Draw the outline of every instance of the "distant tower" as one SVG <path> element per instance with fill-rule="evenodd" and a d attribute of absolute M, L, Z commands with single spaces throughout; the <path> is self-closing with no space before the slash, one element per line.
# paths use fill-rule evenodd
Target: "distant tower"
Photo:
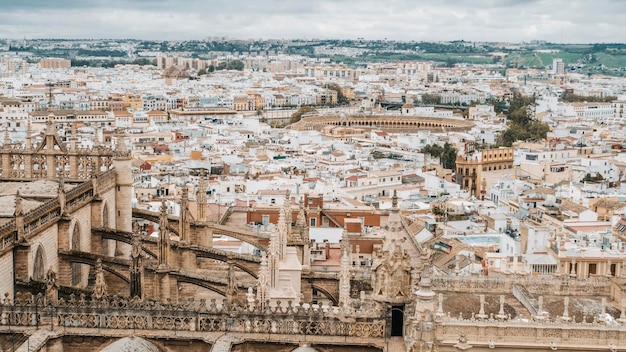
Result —
<path fill-rule="evenodd" d="M 555 58 L 553 59 L 552 68 L 552 73 L 556 75 L 559 75 L 564 74 L 564 64 L 562 59 L 560 58 Z"/>

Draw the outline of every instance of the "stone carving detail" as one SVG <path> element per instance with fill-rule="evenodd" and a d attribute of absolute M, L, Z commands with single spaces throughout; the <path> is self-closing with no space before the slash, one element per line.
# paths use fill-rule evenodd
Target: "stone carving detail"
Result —
<path fill-rule="evenodd" d="M 93 294 L 94 299 L 101 299 L 107 295 L 107 289 L 102 266 L 102 262 L 100 258 L 98 258 L 96 263 L 95 284 Z"/>
<path fill-rule="evenodd" d="M 55 302 L 44 302 L 43 295 L 19 294 L 14 302 L 7 297 L 0 303 L 0 325 L 22 326 L 51 325 L 69 328 L 171 330 L 213 332 L 225 331 L 236 332 L 341 336 L 383 338 L 385 330 L 385 321 L 381 309 L 367 305 L 356 311 L 354 317 L 347 322 L 337 318 L 343 315 L 339 307 L 322 307 L 315 305 L 303 304 L 293 305 L 290 300 L 286 305 L 277 300 L 275 307 L 267 304 L 263 306 L 234 303 L 201 300 L 197 302 L 193 299 L 173 301 L 169 300 L 165 303 L 154 301 L 143 301 L 137 298 L 127 299 L 115 296 L 89 299 L 73 295 L 67 300 L 62 298 Z"/>
<path fill-rule="evenodd" d="M 58 286 L 56 274 L 50 267 L 46 275 L 46 299 L 49 304 L 56 304 L 58 297 Z"/>
<path fill-rule="evenodd" d="M 374 261 L 373 269 L 375 273 L 373 280 L 374 294 L 389 299 L 408 299 L 412 293 L 411 274 L 411 267 L 410 258 L 403 244 L 405 240 L 402 234 L 403 230 L 397 204 L 397 193 L 394 192 L 389 219 L 389 236 L 385 238 L 382 250 L 378 254 Z"/>
<path fill-rule="evenodd" d="M 1 176 L 5 178 L 16 178 L 33 180 L 38 179 L 64 178 L 76 181 L 89 179 L 94 175 L 99 175 L 111 168 L 114 153 L 119 153 L 103 146 L 97 146 L 93 148 L 77 148 L 74 138 L 70 148 L 62 141 L 57 132 L 53 122 L 49 119 L 43 140 L 37 147 L 33 148 L 31 139 L 27 138 L 24 145 L 7 143 L 5 133 L 5 142 L 0 151 L 1 156 L 0 161 Z M 130 151 L 121 151 L 129 155 Z"/>

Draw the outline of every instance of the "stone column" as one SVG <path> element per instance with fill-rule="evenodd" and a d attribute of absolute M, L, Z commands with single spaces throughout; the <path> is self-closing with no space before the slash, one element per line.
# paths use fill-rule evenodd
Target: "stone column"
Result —
<path fill-rule="evenodd" d="M 117 231 L 132 232 L 132 173 L 130 151 L 126 149 L 124 138 L 121 135 L 118 139 L 118 143 L 115 151 L 115 155 L 112 161 L 116 174 L 115 205 L 115 223 Z M 131 249 L 129 245 L 117 241 L 116 255 L 120 255 L 124 257 L 129 257 Z"/>
<path fill-rule="evenodd" d="M 504 310 L 505 297 L 504 295 L 500 295 L 499 300 L 500 298 L 500 308 L 498 313 L 496 316 L 497 319 L 502 320 L 506 319 L 507 317 Z"/>
<path fill-rule="evenodd" d="M 564 322 L 568 322 L 572 319 L 569 316 L 568 310 L 569 302 L 569 297 L 565 296 L 567 297 L 564 297 L 564 303 L 563 301 L 564 307 L 563 314 L 561 318 L 561 320 L 566 321 Z"/>
<path fill-rule="evenodd" d="M 480 308 L 479 312 L 476 316 L 476 318 L 481 319 L 485 319 L 488 317 L 485 313 L 484 307 L 485 303 L 485 296 L 481 294 L 479 297 L 480 299 Z"/>

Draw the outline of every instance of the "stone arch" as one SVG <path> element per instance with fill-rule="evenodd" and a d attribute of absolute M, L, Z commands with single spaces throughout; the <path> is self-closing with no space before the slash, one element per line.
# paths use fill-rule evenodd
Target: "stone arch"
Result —
<path fill-rule="evenodd" d="M 100 350 L 100 352 L 129 351 L 161 352 L 162 350 L 157 347 L 156 345 L 151 342 L 140 337 L 126 337 L 116 341 L 111 344 Z"/>
<path fill-rule="evenodd" d="M 77 220 L 73 227 L 72 231 L 70 235 L 70 250 L 81 251 L 81 236 L 80 225 Z M 71 263 L 71 286 L 77 286 L 81 284 L 82 278 L 82 264 L 78 263 Z"/>
<path fill-rule="evenodd" d="M 311 288 L 316 290 L 321 293 L 325 296 L 330 300 L 331 300 L 334 306 L 338 305 L 338 299 L 328 290 L 322 286 L 314 284 L 313 285 L 312 283 Z"/>
<path fill-rule="evenodd" d="M 38 281 L 45 281 L 45 276 L 46 274 L 45 269 L 46 263 L 45 250 L 43 246 L 39 244 L 36 249 L 33 262 L 33 272 L 32 276 L 33 280 Z"/>

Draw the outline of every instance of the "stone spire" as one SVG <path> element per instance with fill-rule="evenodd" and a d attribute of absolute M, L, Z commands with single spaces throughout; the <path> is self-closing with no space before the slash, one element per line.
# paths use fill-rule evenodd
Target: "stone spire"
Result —
<path fill-rule="evenodd" d="M 159 224 L 159 235 L 157 240 L 159 251 L 159 267 L 164 268 L 169 266 L 170 246 L 170 236 L 168 219 L 167 212 L 167 207 L 165 199 L 162 199 L 161 210 Z"/>
<path fill-rule="evenodd" d="M 101 143 L 100 138 L 100 128 L 96 128 L 94 132 L 94 139 L 93 144 L 94 148 L 99 147 Z"/>
<path fill-rule="evenodd" d="M 351 300 L 350 296 L 351 286 L 351 272 L 350 247 L 349 240 L 347 237 L 347 231 L 344 229 L 343 237 L 341 241 L 341 261 L 339 283 L 339 305 L 344 311 L 348 311 L 351 307 Z"/>
<path fill-rule="evenodd" d="M 426 247 L 420 259 L 423 265 L 420 279 L 419 288 L 415 293 L 417 299 L 416 304 L 416 315 L 424 314 L 427 311 L 434 312 L 434 302 L 435 292 L 432 291 L 430 278 L 431 264 L 430 262 L 431 250 Z"/>
<path fill-rule="evenodd" d="M 133 232 L 132 243 L 131 255 L 130 276 L 130 297 L 133 298 L 137 297 L 141 299 L 142 297 L 142 283 L 141 285 L 143 267 L 142 263 L 141 248 L 140 235 L 138 229 Z"/>
<path fill-rule="evenodd" d="M 122 132 L 118 137 L 116 142 L 115 149 L 115 153 L 116 157 L 120 158 L 120 157 L 124 158 L 124 157 L 128 158 L 130 156 L 128 148 L 126 146 L 126 137 L 125 132 Z"/>
<path fill-rule="evenodd" d="M 292 220 L 291 207 L 290 196 L 288 191 L 285 197 L 279 218 L 278 225 L 278 230 L 280 237 L 280 261 L 284 260 L 287 246 L 289 240 L 291 236 L 291 224 Z"/>
<path fill-rule="evenodd" d="M 24 229 L 24 218 L 25 212 L 23 208 L 22 199 L 20 195 L 19 188 L 15 195 L 15 199 L 14 220 L 16 225 L 18 241 L 22 242 L 26 242 L 26 235 Z"/>
<path fill-rule="evenodd" d="M 277 282 L 278 278 L 278 265 L 280 261 L 280 238 L 279 231 L 273 231 L 270 236 L 270 241 L 268 249 L 268 256 L 267 261 L 269 276 L 269 280 L 270 286 L 274 286 Z"/>
<path fill-rule="evenodd" d="M 62 174 L 61 175 L 60 179 L 59 177 L 59 182 L 57 191 L 57 195 L 60 207 L 60 211 L 62 215 L 65 211 L 66 200 L 65 187 L 64 178 Z"/>
<path fill-rule="evenodd" d="M 31 124 L 30 120 L 28 121 L 27 122 L 26 141 L 25 148 L 26 146 L 26 151 L 30 151 L 33 149 L 32 140 L 32 131 Z"/>
<path fill-rule="evenodd" d="M 418 290 L 415 293 L 415 308 L 414 317 L 408 333 L 412 338 L 414 344 L 420 346 L 436 345 L 435 331 L 434 327 L 436 315 L 435 310 L 435 293 L 431 290 L 430 274 L 431 264 L 430 262 L 431 250 L 426 248 L 421 255 L 422 271 Z M 443 310 L 439 309 L 439 316 L 443 316 Z M 442 298 L 440 295 L 439 300 L 441 306 Z M 484 305 L 484 298 L 480 298 L 483 305 Z"/>
<path fill-rule="evenodd" d="M 94 299 L 101 299 L 107 295 L 107 288 L 104 276 L 104 270 L 103 272 L 102 262 L 100 258 L 98 258 L 96 263 L 95 274 L 95 284 L 93 294 Z"/>
<path fill-rule="evenodd" d="M 287 237 L 290 226 L 288 223 L 286 207 L 290 206 L 287 199 L 285 199 L 285 203 L 279 211 L 279 216 L 276 227 L 278 228 L 276 230 L 273 234 L 275 235 L 270 237 L 270 247 L 272 250 L 270 255 L 277 255 L 279 260 L 283 260 L 285 251 Z"/>
<path fill-rule="evenodd" d="M 179 229 L 180 241 L 188 243 L 189 241 L 190 224 L 188 204 L 188 189 L 186 184 L 182 187 L 182 191 L 180 203 Z"/>
<path fill-rule="evenodd" d="M 302 245 L 304 242 L 305 234 L 308 239 L 308 235 L 303 232 L 307 231 L 305 212 L 302 200 L 300 200 L 299 205 L 299 209 L 296 220 L 296 231 L 291 231 L 291 236 L 288 242 L 289 245 Z M 289 209 L 288 216 L 290 222 L 291 220 L 291 209 Z"/>
<path fill-rule="evenodd" d="M 205 169 L 202 169 L 200 176 L 198 187 L 196 194 L 197 206 L 197 220 L 202 221 L 206 220 L 206 181 L 205 179 L 206 173 Z"/>
<path fill-rule="evenodd" d="M 291 226 L 287 222 L 286 209 L 289 205 L 287 196 L 283 205 L 279 212 L 279 216 L 275 232 L 274 230 L 270 236 L 270 241 L 268 251 L 268 267 L 270 274 L 270 279 L 271 287 L 275 287 L 278 281 L 279 271 L 279 263 L 284 260 L 287 244 L 287 238 L 289 229 Z"/>
<path fill-rule="evenodd" d="M 49 136 L 53 136 L 56 135 L 57 131 L 56 130 L 56 125 L 54 121 L 54 116 L 51 112 L 48 116 L 48 119 L 46 123 L 46 128 L 45 135 Z"/>
<path fill-rule="evenodd" d="M 257 286 L 257 300 L 260 306 L 263 307 L 269 298 L 269 292 L 271 285 L 271 281 L 269 267 L 267 257 L 264 251 L 262 255 L 258 277 Z"/>
<path fill-rule="evenodd" d="M 11 142 L 10 139 L 8 127 L 8 123 L 6 127 L 5 126 L 4 141 L 4 147 L 7 148 L 9 147 Z"/>
<path fill-rule="evenodd" d="M 77 132 L 76 123 L 73 123 L 71 127 L 71 140 L 70 149 L 73 153 L 74 152 L 77 150 L 77 141 L 78 137 L 77 136 Z"/>
<path fill-rule="evenodd" d="M 238 290 L 234 264 L 234 253 L 230 252 L 228 256 L 228 282 L 226 292 L 226 299 L 228 304 L 231 305 L 235 304 L 237 301 Z"/>
<path fill-rule="evenodd" d="M 399 212 L 397 192 L 398 191 L 394 190 L 392 201 L 392 208 L 391 206 L 388 222 L 388 231 L 390 235 L 391 239 L 398 240 L 402 237 L 401 234 L 402 230 L 403 230 Z"/>
<path fill-rule="evenodd" d="M 297 216 L 296 225 L 299 229 L 303 229 L 307 227 L 306 215 L 305 212 L 304 201 L 301 199 L 299 203 L 299 211 Z"/>

